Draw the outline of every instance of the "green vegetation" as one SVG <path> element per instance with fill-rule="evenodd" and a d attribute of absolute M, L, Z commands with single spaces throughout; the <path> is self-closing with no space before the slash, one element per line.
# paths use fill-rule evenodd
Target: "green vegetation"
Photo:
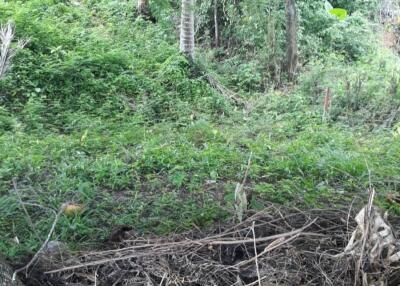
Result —
<path fill-rule="evenodd" d="M 116 225 L 130 225 L 140 232 L 165 233 L 206 226 L 229 217 L 232 207 L 235 184 L 242 181 L 250 154 L 252 158 L 247 187 L 253 191 L 252 207 L 258 208 L 264 200 L 303 207 L 346 206 L 356 197 L 364 200 L 366 188 L 373 183 L 384 206 L 395 211 L 400 209 L 384 201 L 386 194 L 399 192 L 400 174 L 399 75 L 400 61 L 397 55 L 383 47 L 375 35 L 379 32 L 369 17 L 376 7 L 364 9 L 362 0 L 348 7 L 349 15 L 341 20 L 327 12 L 323 1 L 298 1 L 300 16 L 299 46 L 301 67 L 296 85 L 289 83 L 280 67 L 285 55 L 284 5 L 274 0 L 243 1 L 236 7 L 229 1 L 221 26 L 221 46 L 212 49 L 210 10 L 212 1 L 204 1 L 198 8 L 199 28 L 198 64 L 248 103 L 245 109 L 212 87 L 201 73 L 197 73 L 180 53 L 175 31 L 174 16 L 179 15 L 177 8 L 162 1 L 151 3 L 157 23 L 135 18 L 132 1 L 93 1 L 32 0 L 28 1 L 0 1 L 0 22 L 15 21 L 17 38 L 29 38 L 30 42 L 14 59 L 12 69 L 0 83 L 0 252 L 12 259 L 37 250 L 47 233 L 53 219 L 50 211 L 33 205 L 56 209 L 66 201 L 84 205 L 83 213 L 71 216 L 63 215 L 57 225 L 55 236 L 77 250 L 103 242 Z M 327 88 L 332 92 L 331 107 L 323 111 Z M 20 202 L 24 202 L 34 224 L 32 230 Z M 13 187 L 12 180 L 17 181 L 18 193 Z"/>

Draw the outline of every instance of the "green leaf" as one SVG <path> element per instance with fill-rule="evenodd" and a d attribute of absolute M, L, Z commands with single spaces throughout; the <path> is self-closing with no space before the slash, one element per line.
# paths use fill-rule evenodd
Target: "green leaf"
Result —
<path fill-rule="evenodd" d="M 347 10 L 340 8 L 334 8 L 330 10 L 329 9 L 329 13 L 336 16 L 339 20 L 343 20 L 347 18 L 348 14 Z"/>
<path fill-rule="evenodd" d="M 325 1 L 325 8 L 327 12 L 328 10 L 328 12 L 333 9 L 333 7 L 329 1 Z"/>

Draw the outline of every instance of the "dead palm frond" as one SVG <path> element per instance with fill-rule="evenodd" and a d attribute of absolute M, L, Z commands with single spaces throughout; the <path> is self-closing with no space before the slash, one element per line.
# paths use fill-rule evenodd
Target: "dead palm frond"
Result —
<path fill-rule="evenodd" d="M 15 35 L 15 27 L 12 22 L 8 22 L 5 26 L 0 26 L 0 80 L 10 68 L 12 59 L 16 54 L 18 50 L 23 48 L 27 44 L 28 40 L 19 40 L 14 48 L 12 45 Z"/>

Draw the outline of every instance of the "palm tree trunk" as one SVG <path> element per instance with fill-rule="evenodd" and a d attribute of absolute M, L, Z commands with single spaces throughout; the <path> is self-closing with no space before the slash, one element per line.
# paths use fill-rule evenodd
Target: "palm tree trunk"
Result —
<path fill-rule="evenodd" d="M 218 13 L 218 0 L 214 0 L 214 23 L 215 41 L 215 47 L 218 48 L 219 46 L 219 30 Z"/>
<path fill-rule="evenodd" d="M 180 35 L 180 48 L 181 52 L 185 54 L 191 62 L 194 60 L 195 54 L 194 28 L 194 0 L 182 0 L 181 20 Z"/>
<path fill-rule="evenodd" d="M 286 0 L 286 33 L 287 55 L 287 61 L 286 66 L 288 75 L 290 80 L 294 79 L 297 71 L 298 59 L 297 33 L 298 27 L 298 23 L 297 12 L 295 4 L 295 0 Z"/>

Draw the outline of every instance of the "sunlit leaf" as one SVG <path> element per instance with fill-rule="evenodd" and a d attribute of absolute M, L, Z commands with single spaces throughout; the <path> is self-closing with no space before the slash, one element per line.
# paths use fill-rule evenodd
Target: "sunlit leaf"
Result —
<path fill-rule="evenodd" d="M 347 18 L 348 14 L 347 10 L 340 8 L 334 8 L 330 10 L 329 9 L 329 13 L 336 16 L 339 20 L 345 20 Z"/>
<path fill-rule="evenodd" d="M 329 1 L 325 1 L 325 7 L 326 11 L 329 11 L 333 9 L 333 7 Z"/>

